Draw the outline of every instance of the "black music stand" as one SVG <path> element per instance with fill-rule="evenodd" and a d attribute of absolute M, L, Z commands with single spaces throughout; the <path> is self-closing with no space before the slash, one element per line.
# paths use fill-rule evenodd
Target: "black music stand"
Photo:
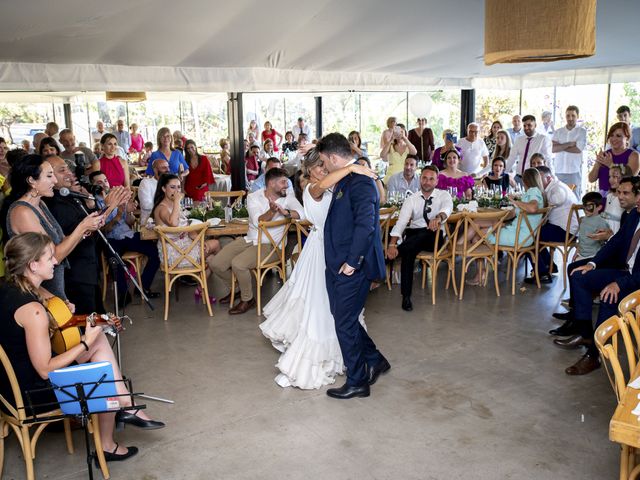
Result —
<path fill-rule="evenodd" d="M 28 424 L 40 422 L 42 418 L 38 418 L 34 411 L 34 407 L 39 408 L 51 408 L 68 403 L 78 403 L 80 407 L 80 413 L 62 413 L 58 416 L 47 416 L 46 420 L 69 418 L 79 418 L 84 432 L 87 459 L 88 479 L 93 480 L 93 470 L 92 461 L 97 458 L 97 452 L 91 452 L 91 440 L 88 428 L 89 417 L 94 414 L 107 413 L 115 413 L 129 409 L 131 407 L 120 407 L 112 409 L 96 410 L 90 408 L 89 401 L 125 397 L 130 397 L 132 405 L 136 404 L 133 397 L 142 395 L 138 393 L 119 394 L 103 396 L 93 394 L 100 385 L 111 383 L 124 383 L 128 391 L 133 392 L 131 379 L 124 378 L 120 380 L 105 380 L 107 374 L 103 374 L 96 382 L 75 383 L 61 386 L 51 383 L 50 387 L 25 391 L 26 402 L 24 407 L 27 412 L 31 410 L 33 418 L 24 422 Z M 31 403 L 31 394 L 38 392 L 54 392 L 58 390 L 63 392 L 71 399 L 61 402 L 37 404 Z M 146 405 L 135 405 L 135 409 L 145 409 Z"/>

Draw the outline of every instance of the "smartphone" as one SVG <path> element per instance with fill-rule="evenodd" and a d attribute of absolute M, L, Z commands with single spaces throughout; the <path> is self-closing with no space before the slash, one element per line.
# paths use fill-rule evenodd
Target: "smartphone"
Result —
<path fill-rule="evenodd" d="M 446 140 L 451 142 L 455 144 L 456 142 L 457 144 L 457 136 L 452 133 L 447 133 L 446 136 Z"/>

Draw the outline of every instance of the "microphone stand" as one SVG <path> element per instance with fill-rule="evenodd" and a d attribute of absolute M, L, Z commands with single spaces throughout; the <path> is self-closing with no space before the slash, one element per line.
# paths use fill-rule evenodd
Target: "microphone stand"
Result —
<path fill-rule="evenodd" d="M 139 284 L 138 285 L 137 279 L 133 276 L 120 256 L 113 248 L 100 229 L 96 231 L 111 254 L 109 263 L 113 273 L 114 283 L 115 315 L 119 316 L 118 294 L 117 293 L 117 269 L 121 268 L 138 291 L 145 304 L 153 311 L 155 309 Z M 117 357 L 121 370 L 123 370 L 121 359 L 120 333 L 116 334 L 116 341 Z M 173 400 L 145 395 L 141 395 L 141 397 L 165 403 L 174 404 Z M 73 199 L 83 212 L 88 216 L 89 214 L 81 200 L 74 197 Z"/>

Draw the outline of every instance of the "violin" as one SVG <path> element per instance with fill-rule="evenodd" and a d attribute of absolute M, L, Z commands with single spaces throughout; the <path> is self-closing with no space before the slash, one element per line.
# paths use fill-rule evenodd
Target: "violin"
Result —
<path fill-rule="evenodd" d="M 51 297 L 47 302 L 46 308 L 56 323 L 56 327 L 51 338 L 52 346 L 52 350 L 57 354 L 61 354 L 72 348 L 80 343 L 82 334 L 80 327 L 88 324 L 92 326 L 100 325 L 105 333 L 114 336 L 124 329 L 121 318 L 109 313 L 101 315 L 94 313 L 87 315 L 73 315 L 63 300 L 58 297 Z"/>

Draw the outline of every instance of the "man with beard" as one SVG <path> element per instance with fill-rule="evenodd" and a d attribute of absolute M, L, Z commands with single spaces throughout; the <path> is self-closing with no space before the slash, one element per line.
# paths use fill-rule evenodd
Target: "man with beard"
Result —
<path fill-rule="evenodd" d="M 97 238 L 97 234 L 93 234 L 84 238 L 67 256 L 70 266 L 65 272 L 65 291 L 70 301 L 76 308 L 75 313 L 79 314 L 104 313 L 99 282 L 99 264 Z M 87 215 L 74 199 L 69 196 L 60 196 L 60 188 L 66 188 L 73 192 L 89 195 L 87 191 L 79 185 L 74 174 L 69 168 L 67 163 L 61 157 L 53 156 L 46 158 L 53 168 L 57 182 L 54 188 L 54 197 L 44 199 L 48 207 L 62 228 L 65 235 L 70 235 Z M 117 187 L 105 198 L 106 210 L 107 215 L 130 195 L 130 191 L 123 187 Z M 96 210 L 95 202 L 90 200 L 80 200 L 84 207 L 89 213 Z"/>
<path fill-rule="evenodd" d="M 241 300 L 236 306 L 230 305 L 229 314 L 233 315 L 245 313 L 256 305 L 252 289 L 252 277 L 251 270 L 257 267 L 258 235 L 258 223 L 262 221 L 268 222 L 289 218 L 297 219 L 304 218 L 304 211 L 302 206 L 295 197 L 293 190 L 289 189 L 289 184 L 286 170 L 279 168 L 272 168 L 265 173 L 265 187 L 248 195 L 247 200 L 247 208 L 249 215 L 249 229 L 246 237 L 240 237 L 228 244 L 214 257 L 211 265 L 213 273 L 225 286 L 229 293 L 231 288 L 232 271 L 237 279 L 241 294 Z M 285 233 L 285 226 L 269 229 L 270 234 L 277 245 Z M 272 250 L 272 245 L 265 236 L 261 250 L 263 257 L 267 257 Z M 230 304 L 231 293 L 219 300 L 220 304 Z"/>

